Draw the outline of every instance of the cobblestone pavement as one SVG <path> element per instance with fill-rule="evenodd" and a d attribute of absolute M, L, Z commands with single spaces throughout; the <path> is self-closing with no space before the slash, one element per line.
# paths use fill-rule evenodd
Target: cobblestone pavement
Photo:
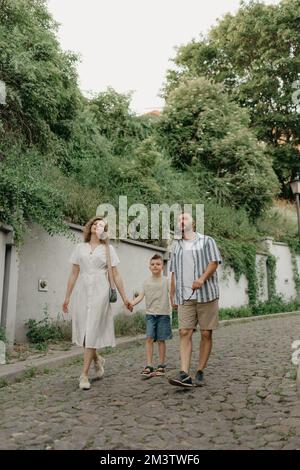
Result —
<path fill-rule="evenodd" d="M 207 386 L 186 390 L 169 385 L 166 378 L 155 377 L 144 382 L 139 375 L 144 362 L 144 345 L 139 345 L 126 350 L 117 350 L 107 356 L 105 377 L 99 381 L 94 381 L 91 391 L 80 391 L 77 387 L 81 364 L 77 363 L 62 367 L 50 373 L 42 375 L 0 389 L 0 449 L 7 449 L 300 449 L 300 401 L 297 397 L 295 384 L 296 368 L 291 363 L 291 342 L 300 338 L 300 316 L 291 316 L 284 318 L 268 318 L 264 320 L 223 326 L 215 333 L 213 353 L 206 371 Z M 169 374 L 174 374 L 178 364 L 178 335 L 168 344 Z M 197 332 L 194 339 L 193 367 L 196 367 L 199 336 Z"/>

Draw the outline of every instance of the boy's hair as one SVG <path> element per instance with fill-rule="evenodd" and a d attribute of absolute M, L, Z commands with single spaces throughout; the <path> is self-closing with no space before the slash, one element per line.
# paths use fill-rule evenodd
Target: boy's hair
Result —
<path fill-rule="evenodd" d="M 150 264 L 152 260 L 159 260 L 157 259 L 161 260 L 161 261 L 163 265 L 163 257 L 159 254 L 155 254 L 151 257 L 150 262 Z"/>

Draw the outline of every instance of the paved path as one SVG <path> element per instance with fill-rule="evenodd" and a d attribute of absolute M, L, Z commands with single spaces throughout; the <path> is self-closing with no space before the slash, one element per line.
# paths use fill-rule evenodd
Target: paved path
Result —
<path fill-rule="evenodd" d="M 107 357 L 105 379 L 94 382 L 91 391 L 82 392 L 77 387 L 77 379 L 81 369 L 79 363 L 59 368 L 53 372 L 32 378 L 0 389 L 0 449 L 7 449 L 300 449 L 300 401 L 297 397 L 295 384 L 296 368 L 291 363 L 291 342 L 300 338 L 300 315 L 224 326 L 216 332 L 214 349 L 206 374 L 207 386 L 190 390 L 172 387 L 165 378 L 154 378 L 145 382 L 140 379 L 139 373 L 144 361 L 144 349 L 143 345 L 115 352 Z M 169 343 L 169 359 L 170 373 L 174 373 L 177 366 L 178 350 L 178 336 Z M 196 350 L 193 357 L 193 366 L 196 367 Z M 199 338 L 197 333 L 194 340 L 195 346 Z"/>

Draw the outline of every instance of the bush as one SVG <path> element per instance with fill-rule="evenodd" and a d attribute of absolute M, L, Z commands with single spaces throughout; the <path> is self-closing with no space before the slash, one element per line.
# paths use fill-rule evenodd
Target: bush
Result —
<path fill-rule="evenodd" d="M 28 328 L 26 335 L 30 343 L 37 344 L 39 349 L 43 350 L 49 342 L 66 341 L 71 340 L 71 335 L 70 322 L 63 321 L 59 319 L 55 321 L 50 318 L 46 306 L 44 309 L 44 317 L 42 320 L 38 321 L 34 319 L 29 319 L 24 325 Z"/>
<path fill-rule="evenodd" d="M 259 302 L 251 306 L 234 307 L 228 308 L 221 308 L 219 314 L 221 320 L 249 317 L 259 315 L 267 315 L 277 313 L 295 311 L 300 310 L 300 301 L 296 300 L 285 301 L 282 297 L 276 295 L 272 300 L 265 302 Z"/>
<path fill-rule="evenodd" d="M 6 342 L 6 333 L 4 328 L 0 326 L 0 341 Z"/>
<path fill-rule="evenodd" d="M 115 324 L 115 332 L 116 336 L 133 336 L 139 334 L 145 333 L 146 329 L 146 322 L 145 315 L 140 312 L 138 312 L 131 316 L 127 316 L 123 314 L 117 315 L 114 320 Z"/>

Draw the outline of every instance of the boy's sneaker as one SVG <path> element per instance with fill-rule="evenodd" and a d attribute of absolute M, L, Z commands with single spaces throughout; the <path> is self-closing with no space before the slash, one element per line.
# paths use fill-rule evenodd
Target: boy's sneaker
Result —
<path fill-rule="evenodd" d="M 141 375 L 143 379 L 147 379 L 155 376 L 156 374 L 153 367 L 151 366 L 146 366 L 141 373 Z"/>
<path fill-rule="evenodd" d="M 156 376 L 164 376 L 166 372 L 166 365 L 161 365 L 161 364 L 157 366 L 156 371 Z"/>
<path fill-rule="evenodd" d="M 188 388 L 194 387 L 193 386 L 192 378 L 185 372 L 183 371 L 180 371 L 180 372 L 176 378 L 169 378 L 168 380 L 171 385 L 180 386 Z"/>
<path fill-rule="evenodd" d="M 83 374 L 80 376 L 79 383 L 79 388 L 82 390 L 89 390 L 91 387 L 91 385 L 87 376 Z"/>
<path fill-rule="evenodd" d="M 95 378 L 99 378 L 99 379 L 103 377 L 104 373 L 104 369 L 105 359 L 102 357 L 98 355 L 97 354 L 97 358 L 94 362 Z"/>
<path fill-rule="evenodd" d="M 195 385 L 197 386 L 201 386 L 205 385 L 204 374 L 202 370 L 198 370 L 196 373 L 195 378 Z"/>

